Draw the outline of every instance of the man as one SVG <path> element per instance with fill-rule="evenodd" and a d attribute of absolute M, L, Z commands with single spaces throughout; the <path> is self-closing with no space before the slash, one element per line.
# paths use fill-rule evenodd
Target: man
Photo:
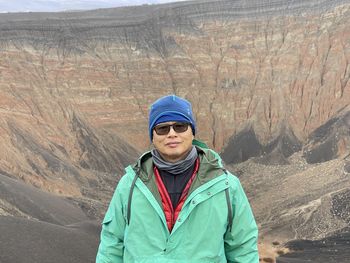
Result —
<path fill-rule="evenodd" d="M 188 101 L 174 95 L 169 95 L 161 98 L 152 104 L 149 116 L 149 135 L 154 147 L 151 151 L 144 153 L 134 165 L 126 168 L 126 173 L 119 182 L 103 221 L 101 235 L 101 241 L 96 259 L 96 263 L 117 263 L 121 262 L 150 263 L 218 263 L 230 262 L 253 263 L 259 262 L 257 247 L 257 227 L 249 203 L 238 179 L 223 168 L 219 155 L 195 139 L 196 125 L 193 115 L 191 105 Z"/>

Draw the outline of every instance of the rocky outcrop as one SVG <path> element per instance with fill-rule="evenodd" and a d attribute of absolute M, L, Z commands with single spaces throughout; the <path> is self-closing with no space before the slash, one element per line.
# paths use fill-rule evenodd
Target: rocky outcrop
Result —
<path fill-rule="evenodd" d="M 258 163 L 251 160 L 230 167 L 231 170 L 238 175 L 242 182 L 251 201 L 255 215 L 259 224 L 260 232 L 261 236 L 268 239 L 272 237 L 281 243 L 295 239 L 303 239 L 316 240 L 329 237 L 347 227 L 350 213 L 349 200 L 349 174 L 343 169 L 348 162 L 345 160 L 337 159 L 322 163 L 312 164 L 308 164 L 300 152 L 294 154 L 288 158 L 288 164 L 274 166 Z"/>
<path fill-rule="evenodd" d="M 274 261 L 273 256 L 262 256 L 261 262 L 318 262 L 331 261 L 344 263 L 349 260 L 348 244 L 350 207 L 349 206 L 349 174 L 346 169 L 349 161 L 345 159 L 336 159 L 321 163 L 308 164 L 300 151 L 286 158 L 286 163 L 282 165 L 270 165 L 259 163 L 253 158 L 247 161 L 233 165 L 227 165 L 228 169 L 238 176 L 244 187 L 253 209 L 259 228 L 260 243 L 262 247 L 270 245 L 275 253 L 280 256 Z"/>

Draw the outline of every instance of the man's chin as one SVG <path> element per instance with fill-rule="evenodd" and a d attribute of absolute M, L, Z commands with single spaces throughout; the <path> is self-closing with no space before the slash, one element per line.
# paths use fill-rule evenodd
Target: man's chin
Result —
<path fill-rule="evenodd" d="M 170 162 L 176 162 L 180 160 L 181 159 L 181 155 L 177 153 L 172 153 L 168 154 L 165 156 L 169 163 Z"/>

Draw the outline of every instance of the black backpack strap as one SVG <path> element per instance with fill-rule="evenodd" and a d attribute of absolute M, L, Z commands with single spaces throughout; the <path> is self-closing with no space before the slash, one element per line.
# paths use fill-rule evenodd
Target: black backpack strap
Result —
<path fill-rule="evenodd" d="M 227 204 L 228 212 L 228 230 L 231 231 L 233 222 L 233 219 L 232 206 L 229 194 L 229 188 L 226 188 L 225 191 L 226 200 Z M 223 168 L 224 173 L 227 175 L 228 175 L 227 170 Z"/>
<path fill-rule="evenodd" d="M 136 181 L 138 177 L 137 173 L 136 173 L 131 185 L 128 199 L 127 208 L 127 223 L 129 226 L 130 219 L 131 209 L 131 205 L 132 197 L 134 189 L 136 182 Z"/>
<path fill-rule="evenodd" d="M 231 231 L 232 227 L 233 216 L 232 212 L 232 208 L 231 201 L 229 195 L 229 190 L 227 187 L 225 190 L 226 199 L 228 210 L 228 230 Z"/>

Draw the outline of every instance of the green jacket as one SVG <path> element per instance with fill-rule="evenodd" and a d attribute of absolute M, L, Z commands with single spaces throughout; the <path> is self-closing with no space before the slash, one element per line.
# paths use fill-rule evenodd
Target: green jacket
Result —
<path fill-rule="evenodd" d="M 237 177 L 229 173 L 224 172 L 219 155 L 212 150 L 197 146 L 200 159 L 200 167 L 197 175 L 191 186 L 189 193 L 171 233 L 169 233 L 162 207 L 161 198 L 157 188 L 153 172 L 151 154 L 148 152 L 143 155 L 134 166 L 127 166 L 126 173 L 119 182 L 103 221 L 101 235 L 101 240 L 97 254 L 96 263 L 196 263 L 224 263 L 228 262 L 259 263 L 257 247 L 258 230 L 247 198 Z M 136 173 L 138 174 L 132 198 L 130 213 L 130 221 L 127 225 L 127 209 L 131 185 Z M 225 191 L 229 187 L 229 194 L 232 206 L 233 219 L 231 229 L 228 228 L 228 209 Z"/>

